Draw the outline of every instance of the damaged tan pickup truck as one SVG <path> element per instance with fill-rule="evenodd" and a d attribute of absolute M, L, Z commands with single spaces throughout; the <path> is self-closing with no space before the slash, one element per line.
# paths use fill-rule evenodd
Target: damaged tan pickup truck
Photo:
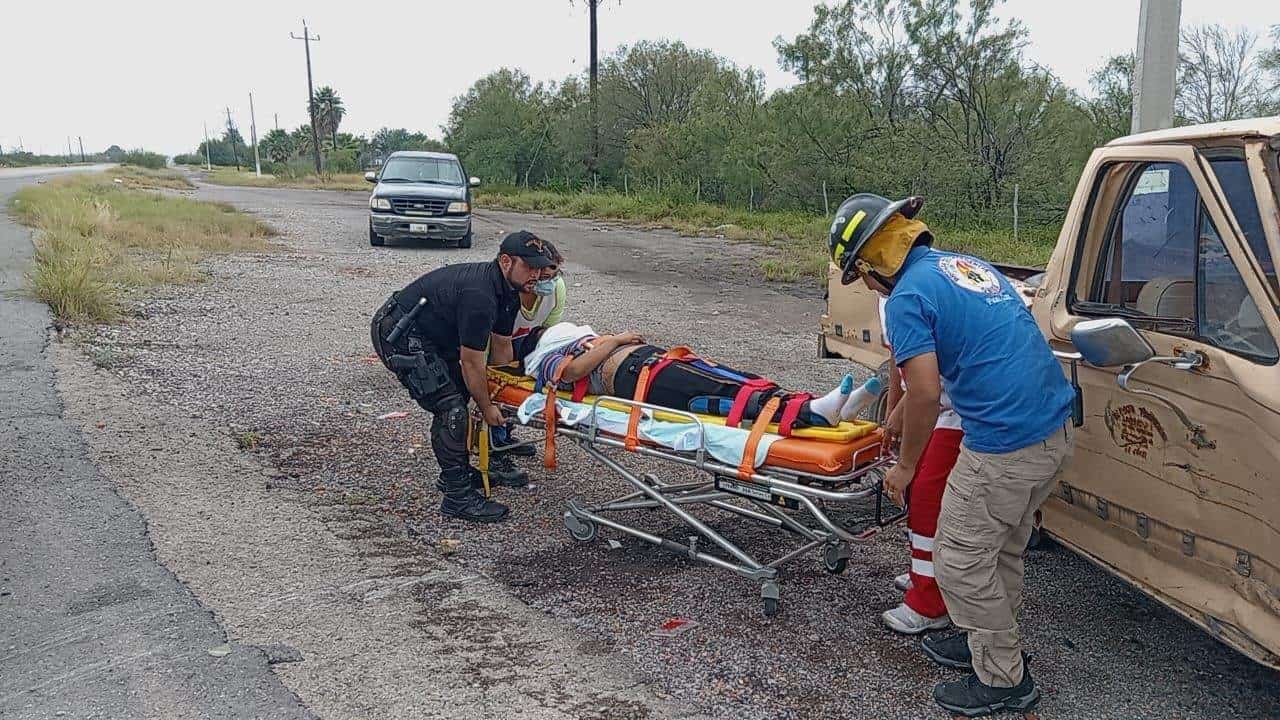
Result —
<path fill-rule="evenodd" d="M 1042 509 L 1043 530 L 1054 538 L 1174 609 L 1224 642 L 1266 666 L 1280 669 L 1280 340 L 1280 294 L 1274 258 L 1280 257 L 1280 116 L 1152 132 L 1120 138 L 1095 151 L 1084 168 L 1052 258 L 1043 271 L 997 265 L 1021 286 L 1039 326 L 1083 390 L 1084 418 L 1073 459 L 1060 486 Z M 818 352 L 875 367 L 886 359 L 875 296 L 859 284 L 842 286 L 834 269 L 828 280 L 828 312 L 823 316 Z"/>

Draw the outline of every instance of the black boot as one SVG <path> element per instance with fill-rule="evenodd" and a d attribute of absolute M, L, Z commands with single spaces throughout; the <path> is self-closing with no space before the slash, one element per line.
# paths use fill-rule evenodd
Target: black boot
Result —
<path fill-rule="evenodd" d="M 942 683 L 935 686 L 934 697 L 938 704 L 949 712 L 971 717 L 983 716 L 1004 710 L 1025 711 L 1035 708 L 1041 694 L 1035 686 L 1028 668 L 1024 667 L 1023 678 L 1019 684 L 1010 688 L 999 688 L 986 685 L 979 680 L 976 675 L 971 675 L 962 680 Z"/>
<path fill-rule="evenodd" d="M 969 672 L 973 671 L 971 654 L 966 631 L 947 635 L 941 635 L 937 634 L 926 637 L 922 642 L 922 647 L 926 655 L 943 667 Z M 1024 651 L 1022 655 L 1024 664 L 1029 662 L 1031 658 L 1030 654 Z"/>
<path fill-rule="evenodd" d="M 972 671 L 972 658 L 967 639 L 967 633 L 961 632 L 945 635 L 932 635 L 925 638 L 922 642 L 922 647 L 926 655 L 943 667 L 967 671 Z"/>
<path fill-rule="evenodd" d="M 509 511 L 508 507 L 500 503 L 487 500 L 471 486 L 471 478 L 472 468 L 465 467 L 442 469 L 439 486 L 445 494 L 440 508 L 442 515 L 472 522 L 495 522 L 504 519 Z"/>
<path fill-rule="evenodd" d="M 529 483 L 528 473 L 515 465 L 509 457 L 503 456 L 491 456 L 490 460 L 489 475 L 491 486 L 498 486 L 520 488 L 526 487 Z M 480 473 L 477 469 L 473 476 L 473 487 L 479 488 L 483 485 Z"/>

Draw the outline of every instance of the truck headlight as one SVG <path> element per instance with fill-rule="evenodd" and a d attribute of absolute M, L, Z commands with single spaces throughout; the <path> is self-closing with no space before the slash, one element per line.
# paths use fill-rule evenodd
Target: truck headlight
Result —
<path fill-rule="evenodd" d="M 392 206 L 388 198 L 371 197 L 370 202 L 370 208 L 377 210 L 390 210 Z"/>
<path fill-rule="evenodd" d="M 448 205 L 446 213 L 460 213 L 464 214 L 469 212 L 469 204 L 466 202 L 452 202 Z"/>

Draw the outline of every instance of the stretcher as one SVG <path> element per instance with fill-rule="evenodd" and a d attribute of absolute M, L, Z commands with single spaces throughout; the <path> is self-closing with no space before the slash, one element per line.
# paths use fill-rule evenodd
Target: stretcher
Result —
<path fill-rule="evenodd" d="M 878 426 L 870 422 L 842 423 L 839 428 L 807 428 L 771 441 L 763 463 L 756 465 L 759 436 L 779 428 L 757 420 L 738 466 L 714 458 L 706 445 L 706 428 L 725 420 L 623 398 L 587 395 L 580 401 L 593 409 L 588 420 L 573 427 L 559 421 L 547 432 L 547 412 L 528 418 L 525 425 L 543 430 L 538 438 L 503 447 L 489 447 L 489 432 L 482 432 L 482 420 L 473 417 L 473 439 L 482 473 L 487 470 L 489 452 L 523 445 L 542 444 L 549 467 L 555 463 L 554 438 L 565 438 L 580 447 L 587 456 L 625 481 L 628 491 L 604 502 L 589 504 L 575 497 L 567 503 L 563 518 L 568 532 L 576 541 L 591 542 L 603 526 L 695 560 L 759 582 L 764 615 L 775 616 L 780 604 L 779 568 L 811 551 L 819 551 L 823 567 L 832 574 L 843 574 L 855 545 L 905 517 L 905 511 L 885 501 L 881 492 L 884 472 L 893 461 Z M 772 559 L 761 560 L 713 528 L 696 514 L 709 508 L 780 532 L 796 541 L 796 546 Z M 654 420 L 695 424 L 701 441 L 693 449 L 673 450 L 636 436 L 634 418 L 644 412 Z M 489 369 L 490 397 L 509 418 L 534 392 L 533 380 L 505 367 Z M 694 532 L 683 539 L 674 539 L 654 534 L 627 522 L 637 510 L 663 510 L 677 517 Z M 707 473 L 706 479 L 689 482 L 666 482 L 653 473 L 637 473 L 624 465 L 627 455 L 644 457 Z M 596 420 L 600 407 L 626 412 L 634 419 L 626 433 L 608 431 Z M 844 511 L 854 504 L 865 507 L 867 499 L 874 498 L 874 518 L 850 524 Z M 485 493 L 489 494 L 488 479 L 484 473 Z"/>

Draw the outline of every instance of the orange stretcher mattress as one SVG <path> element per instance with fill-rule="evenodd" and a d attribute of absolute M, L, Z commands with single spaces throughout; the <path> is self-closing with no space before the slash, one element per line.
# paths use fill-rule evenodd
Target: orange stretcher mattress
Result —
<path fill-rule="evenodd" d="M 866 464 L 876 459 L 878 453 L 867 449 L 882 443 L 882 431 L 878 427 L 866 434 L 856 438 L 841 442 L 785 437 L 773 442 L 766 457 L 765 466 L 783 468 L 824 475 L 841 475 L 853 469 L 854 454 L 860 455 L 861 464 Z M 533 391 L 515 384 L 498 383 L 490 379 L 490 389 L 495 401 L 511 406 L 519 406 Z"/>

